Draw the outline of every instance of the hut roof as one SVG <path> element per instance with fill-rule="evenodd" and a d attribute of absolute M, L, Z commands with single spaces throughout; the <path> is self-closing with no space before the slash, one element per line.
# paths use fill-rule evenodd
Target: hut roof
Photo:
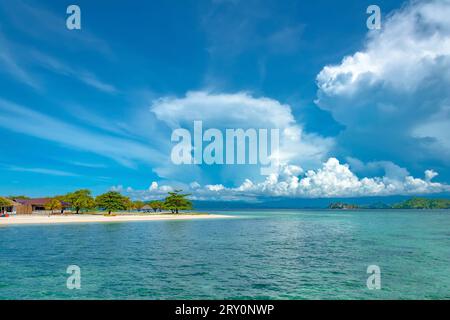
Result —
<path fill-rule="evenodd" d="M 23 205 L 27 205 L 44 206 L 52 200 L 52 198 L 36 198 L 32 199 L 14 199 L 15 202 Z M 63 201 L 61 201 L 62 206 L 67 206 L 71 204 Z"/>

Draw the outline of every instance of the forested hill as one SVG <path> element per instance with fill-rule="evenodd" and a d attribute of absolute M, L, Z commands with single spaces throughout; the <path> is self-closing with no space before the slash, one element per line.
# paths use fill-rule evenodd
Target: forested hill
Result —
<path fill-rule="evenodd" d="M 368 205 L 360 205 L 338 202 L 331 203 L 328 207 L 330 209 L 342 209 L 346 210 L 353 209 L 413 209 L 450 209 L 450 199 L 431 199 L 416 197 L 410 199 L 391 205 L 384 204 L 379 202 L 374 204 Z"/>
<path fill-rule="evenodd" d="M 450 199 L 433 199 L 421 198 L 415 197 L 400 203 L 393 205 L 393 208 L 398 209 L 450 209 Z"/>

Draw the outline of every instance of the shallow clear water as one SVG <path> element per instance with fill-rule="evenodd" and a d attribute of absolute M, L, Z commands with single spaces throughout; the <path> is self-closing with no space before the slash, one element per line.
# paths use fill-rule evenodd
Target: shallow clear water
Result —
<path fill-rule="evenodd" d="M 363 211 L 340 211 L 273 210 L 259 211 L 225 212 L 238 217 L 234 219 L 80 224 L 70 225 L 16 226 L 0 227 L 0 299 L 187 299 L 446 299 L 450 299 L 450 211 L 379 210 Z M 81 269 L 81 290 L 66 289 L 66 267 L 77 264 Z M 381 269 L 381 290 L 367 290 L 367 265 L 377 264 Z"/>

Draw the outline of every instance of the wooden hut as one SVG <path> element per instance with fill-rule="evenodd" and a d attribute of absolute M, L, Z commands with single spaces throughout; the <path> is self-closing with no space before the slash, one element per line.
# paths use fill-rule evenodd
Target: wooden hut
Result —
<path fill-rule="evenodd" d="M 20 214 L 30 214 L 42 212 L 46 211 L 45 207 L 53 198 L 36 198 L 32 199 L 12 199 L 15 204 L 13 213 Z M 70 207 L 70 204 L 62 201 L 62 211 L 63 211 Z"/>

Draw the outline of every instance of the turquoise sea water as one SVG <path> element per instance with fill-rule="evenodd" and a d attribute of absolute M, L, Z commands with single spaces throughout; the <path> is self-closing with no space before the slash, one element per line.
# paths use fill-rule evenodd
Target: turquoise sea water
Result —
<path fill-rule="evenodd" d="M 233 219 L 79 224 L 0 227 L 0 299 L 267 299 L 450 299 L 450 211 L 378 210 L 362 211 L 272 210 L 260 211 L 225 212 L 238 218 Z M 66 289 L 66 267 L 77 264 L 81 269 L 81 290 Z M 381 290 L 367 290 L 367 266 L 374 264 L 381 268 Z"/>

